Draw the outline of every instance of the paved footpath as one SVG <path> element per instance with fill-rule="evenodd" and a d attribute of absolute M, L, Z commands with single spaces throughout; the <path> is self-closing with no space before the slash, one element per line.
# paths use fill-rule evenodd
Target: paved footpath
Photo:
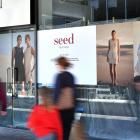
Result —
<path fill-rule="evenodd" d="M 0 127 L 0 140 L 36 140 L 34 136 L 31 132 L 27 130 L 17 129 L 12 128 Z M 89 140 L 106 140 L 104 139 L 90 138 L 86 139 Z"/>
<path fill-rule="evenodd" d="M 35 137 L 29 132 L 31 131 L 25 130 L 16 129 L 10 128 L 0 127 L 0 140 L 35 140 Z"/>

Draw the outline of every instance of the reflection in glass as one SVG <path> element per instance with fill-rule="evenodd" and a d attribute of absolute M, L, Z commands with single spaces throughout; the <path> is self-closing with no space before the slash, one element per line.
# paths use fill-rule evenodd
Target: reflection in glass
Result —
<path fill-rule="evenodd" d="M 13 31 L 13 30 L 2 32 L 0 34 L 0 67 L 0 78 L 1 80 L 0 85 L 0 89 L 2 92 L 0 91 L 0 101 L 2 104 L 2 110 L 0 110 L 1 111 L 6 111 L 4 112 L 0 112 L 0 125 L 14 127 L 19 127 L 21 128 L 26 127 L 26 123 L 28 116 L 28 115 L 31 110 L 31 109 L 36 102 L 35 95 L 36 90 L 35 87 L 35 56 L 34 58 L 35 50 L 35 33 L 32 27 L 32 31 L 28 29 L 18 31 L 20 30 Z M 30 68 L 27 69 L 31 71 L 30 72 L 32 79 L 26 81 L 25 72 L 25 58 Z M 26 50 L 31 47 L 32 45 L 32 49 L 29 51 Z M 32 80 L 32 84 L 30 86 L 30 80 Z M 29 55 L 26 56 L 26 53 L 29 53 Z M 25 39 L 26 37 L 26 41 L 25 43 Z"/>

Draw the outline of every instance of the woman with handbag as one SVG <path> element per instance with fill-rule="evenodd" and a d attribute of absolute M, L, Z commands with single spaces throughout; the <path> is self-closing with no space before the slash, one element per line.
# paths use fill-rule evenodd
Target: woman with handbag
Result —
<path fill-rule="evenodd" d="M 67 58 L 63 57 L 60 57 L 56 59 L 56 64 L 57 62 L 59 72 L 56 77 L 55 86 L 55 88 L 54 101 L 58 108 L 59 108 L 62 121 L 63 131 L 63 140 L 68 140 L 69 138 L 71 128 L 73 120 L 74 120 L 75 104 L 75 82 L 74 77 L 71 73 L 66 70 L 71 67 L 71 63 L 69 62 Z"/>

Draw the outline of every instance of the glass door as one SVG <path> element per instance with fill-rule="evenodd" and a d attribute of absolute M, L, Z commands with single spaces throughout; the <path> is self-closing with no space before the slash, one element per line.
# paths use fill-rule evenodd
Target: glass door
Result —
<path fill-rule="evenodd" d="M 15 29 L 10 30 L 10 33 L 1 33 L 0 36 L 0 50 L 2 59 L 0 59 L 0 64 L 1 68 L 0 75 L 2 83 L 1 86 L 3 86 L 3 94 L 5 98 L 6 96 L 4 103 L 6 100 L 7 104 L 8 105 L 4 108 L 8 109 L 0 115 L 0 123 L 5 126 L 18 127 L 22 128 L 26 127 L 26 124 L 28 116 L 33 106 L 36 102 L 36 64 L 36 42 L 35 44 L 36 33 L 34 28 Z M 1 98 L 1 103 L 3 103 L 3 98 Z"/>
<path fill-rule="evenodd" d="M 36 64 L 35 66 L 36 60 L 36 54 L 35 33 L 35 29 L 33 28 L 30 28 L 28 29 L 13 30 L 12 33 L 12 44 L 13 60 L 14 75 L 14 81 L 13 107 L 13 126 L 16 127 L 26 127 L 27 117 L 36 101 L 36 88 L 35 84 L 36 78 L 35 74 L 36 72 Z M 18 43 L 20 44 L 18 48 Z"/>
<path fill-rule="evenodd" d="M 11 59 L 12 45 L 12 35 L 11 31 L 5 31 L 0 33 L 0 101 L 1 105 L 0 112 L 0 124 L 6 126 L 12 126 L 12 96 L 13 90 L 12 73 Z"/>

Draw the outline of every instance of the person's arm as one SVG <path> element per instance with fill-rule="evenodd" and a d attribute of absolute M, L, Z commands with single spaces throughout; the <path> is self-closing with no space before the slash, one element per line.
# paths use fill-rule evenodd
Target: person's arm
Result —
<path fill-rule="evenodd" d="M 15 48 L 13 48 L 12 53 L 11 66 L 14 67 L 14 63 L 15 55 Z"/>
<path fill-rule="evenodd" d="M 31 48 L 31 52 L 34 58 L 34 64 L 32 69 L 31 70 L 32 73 L 35 68 L 35 50 L 32 46 Z"/>
<path fill-rule="evenodd" d="M 60 92 L 61 92 L 61 77 L 59 73 L 56 77 L 55 82 L 54 96 L 54 103 L 57 104 Z"/>
<path fill-rule="evenodd" d="M 120 62 L 120 47 L 119 38 L 118 41 L 118 62 Z"/>
<path fill-rule="evenodd" d="M 107 58 L 107 63 L 109 60 L 108 56 L 110 49 L 110 40 L 108 41 L 108 45 Z"/>

